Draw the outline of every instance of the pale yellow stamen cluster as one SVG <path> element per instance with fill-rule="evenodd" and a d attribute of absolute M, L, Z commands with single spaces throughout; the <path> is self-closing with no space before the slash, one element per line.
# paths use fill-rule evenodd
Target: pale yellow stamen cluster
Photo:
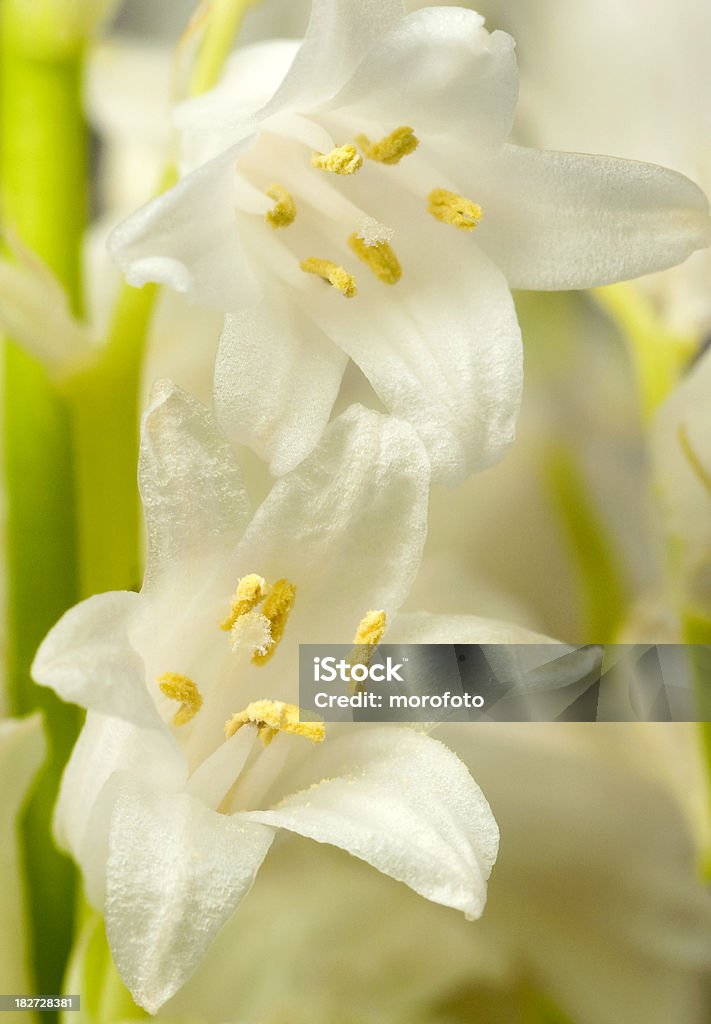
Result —
<path fill-rule="evenodd" d="M 256 724 L 259 737 L 265 747 L 269 745 L 278 732 L 283 732 L 301 736 L 315 743 L 321 743 L 325 736 L 325 728 L 323 722 L 301 722 L 298 706 L 279 701 L 259 700 L 248 705 L 246 709 L 236 714 L 225 723 L 225 734 L 228 739 L 246 724 Z"/>
<path fill-rule="evenodd" d="M 349 299 L 354 297 L 357 293 L 357 286 L 355 278 L 342 267 L 330 261 L 315 257 L 311 257 L 300 262 L 300 267 L 304 272 L 317 275 L 329 283 Z"/>
<path fill-rule="evenodd" d="M 360 622 L 353 641 L 354 645 L 348 660 L 351 667 L 357 664 L 370 665 L 373 655 L 385 632 L 387 625 L 387 618 L 385 610 L 369 610 Z M 348 688 L 351 693 L 361 692 L 365 689 L 361 681 L 352 681 Z"/>
<path fill-rule="evenodd" d="M 288 618 L 295 601 L 296 587 L 286 579 L 280 579 L 270 586 L 258 574 L 248 574 L 239 580 L 228 617 L 220 624 L 220 628 L 231 633 L 234 648 L 240 647 L 251 641 L 253 662 L 258 665 L 264 664 L 271 658 L 284 634 Z"/>
<path fill-rule="evenodd" d="M 335 148 L 327 154 L 313 153 L 311 160 L 312 166 L 324 171 L 341 175 L 350 175 L 355 173 L 362 167 L 363 159 L 352 144 L 346 144 Z"/>
<path fill-rule="evenodd" d="M 452 225 L 461 230 L 472 231 L 479 225 L 483 215 L 483 211 L 479 205 L 463 196 L 437 187 L 428 195 L 428 211 L 437 219 L 444 223 Z"/>
<path fill-rule="evenodd" d="M 256 574 L 249 574 L 239 580 L 228 617 L 220 624 L 220 628 L 225 631 L 231 631 L 237 620 L 257 606 L 264 597 L 267 591 L 267 585 L 265 580 Z"/>
<path fill-rule="evenodd" d="M 369 245 L 356 234 L 352 234 L 348 240 L 349 246 L 359 259 L 366 263 L 377 278 L 387 285 L 394 285 L 399 281 L 402 275 L 401 266 L 391 246 L 384 241 Z"/>
<path fill-rule="evenodd" d="M 156 678 L 161 692 L 170 698 L 181 702 L 181 706 L 175 714 L 172 720 L 175 726 L 180 726 L 189 722 L 198 712 L 202 706 L 203 700 L 197 686 L 189 677 L 176 673 L 165 673 Z"/>
<path fill-rule="evenodd" d="M 470 199 L 442 188 L 436 188 L 428 195 L 428 212 L 439 221 L 465 231 L 474 231 L 484 216 L 481 207 Z M 350 248 L 381 282 L 387 285 L 395 285 L 402 277 L 401 265 L 390 243 L 382 238 L 374 242 L 361 232 L 350 236 L 348 242 Z M 374 143 L 366 135 L 358 135 L 356 141 L 366 158 L 385 165 L 395 165 L 418 148 L 419 140 L 410 126 L 402 125 Z M 313 256 L 299 262 L 303 272 L 318 276 L 338 290 L 343 296 L 350 299 L 357 295 L 357 279 L 342 266 L 327 259 Z M 346 143 L 326 153 L 312 153 L 311 166 L 323 171 L 340 175 L 352 175 L 361 169 L 364 160 L 352 143 Z M 274 228 L 288 227 L 296 217 L 296 205 L 292 196 L 283 186 L 275 183 L 270 186 L 266 194 L 275 201 L 275 207 L 266 214 L 266 221 Z"/>
<path fill-rule="evenodd" d="M 410 154 L 418 147 L 419 141 L 410 126 L 402 126 L 395 129 L 388 135 L 373 144 L 365 135 L 360 135 L 355 139 L 360 148 L 368 159 L 388 165 L 396 165 L 401 159 Z"/>
<path fill-rule="evenodd" d="M 273 209 L 267 212 L 265 216 L 268 223 L 275 229 L 287 227 L 293 223 L 297 213 L 295 201 L 290 193 L 282 186 L 277 183 L 273 183 L 266 190 L 266 195 L 275 201 Z"/>

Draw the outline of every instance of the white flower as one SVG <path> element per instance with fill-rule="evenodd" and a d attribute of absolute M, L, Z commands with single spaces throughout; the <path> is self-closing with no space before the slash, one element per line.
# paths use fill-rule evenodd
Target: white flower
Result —
<path fill-rule="evenodd" d="M 487 878 L 496 855 L 498 833 L 486 801 L 462 764 L 437 741 L 405 728 L 325 729 L 321 723 L 300 723 L 293 701 L 298 670 L 298 642 L 350 642 L 370 624 L 367 642 L 376 643 L 406 593 L 417 566 L 425 532 L 429 471 L 426 456 L 408 424 L 357 408 L 336 420 L 311 458 L 277 484 L 252 519 L 233 453 L 205 410 L 185 393 L 163 384 L 145 418 L 139 474 L 149 536 L 148 565 L 143 593 L 112 593 L 94 597 L 67 613 L 41 646 L 32 671 L 37 680 L 90 710 L 64 779 L 57 814 L 59 837 L 80 863 L 91 901 L 105 910 L 108 936 L 118 969 L 135 998 L 152 1012 L 181 986 L 252 883 L 278 827 L 343 847 L 428 897 L 476 917 L 483 911 Z M 402 624 L 399 639 L 415 639 Z"/>
<path fill-rule="evenodd" d="M 0 870 L 3 882 L 0 888 L 0 915 L 3 925 L 0 935 L 0 992 L 21 994 L 31 991 L 28 967 L 28 951 L 26 947 L 26 910 L 24 904 L 24 891 L 17 851 L 16 821 L 29 788 L 44 758 L 45 744 L 40 716 L 36 715 L 23 719 L 0 718 L 0 776 L 2 783 L 0 790 Z"/>
<path fill-rule="evenodd" d="M 484 917 L 471 925 L 452 912 L 417 899 L 411 893 L 332 849 L 311 850 L 303 841 L 275 850 L 249 899 L 240 908 L 196 974 L 165 1010 L 189 1018 L 195 1014 L 208 1024 L 238 1019 L 243 1024 L 331 1024 L 342 1021 L 411 1023 L 420 1020 L 445 1024 L 524 1020 L 517 1000 L 525 986 L 546 994 L 574 1024 L 703 1024 L 706 1020 L 702 985 L 709 966 L 711 899 L 698 873 L 696 839 L 683 811 L 684 792 L 704 789 L 703 767 L 697 754 L 689 779 L 678 777 L 678 761 L 695 754 L 693 730 L 687 725 L 535 724 L 443 726 L 441 739 L 452 743 L 486 790 L 501 827 L 500 853 Z M 668 758 L 663 743 L 672 734 L 680 748 Z M 286 920 L 281 910 L 288 899 L 292 910 Z"/>
<path fill-rule="evenodd" d="M 115 232 L 111 248 L 133 285 L 159 280 L 229 314 L 216 371 L 217 403 L 228 430 L 270 460 L 274 473 L 286 472 L 312 449 L 328 420 L 348 356 L 358 364 L 389 411 L 415 424 L 440 478 L 456 479 L 496 461 L 512 440 L 521 386 L 520 334 L 508 288 L 580 288 L 638 275 L 679 262 L 710 239 L 706 200 L 693 183 L 670 171 L 612 159 L 533 151 L 507 144 L 516 105 L 517 77 L 512 38 L 500 32 L 488 34 L 479 15 L 459 8 L 430 8 L 405 17 L 398 0 L 315 0 L 304 44 L 275 41 L 243 49 L 224 85 L 180 110 L 186 177 L 173 189 L 138 212 Z"/>

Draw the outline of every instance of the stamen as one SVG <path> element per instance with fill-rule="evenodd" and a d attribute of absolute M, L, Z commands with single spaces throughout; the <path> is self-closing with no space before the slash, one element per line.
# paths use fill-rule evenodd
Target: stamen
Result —
<path fill-rule="evenodd" d="M 278 732 L 284 732 L 302 736 L 314 743 L 321 743 L 325 736 L 325 725 L 321 722 L 303 722 L 299 721 L 300 709 L 296 705 L 270 700 L 259 700 L 248 705 L 245 710 L 236 714 L 225 723 L 225 734 L 228 739 L 246 724 L 256 724 L 259 737 L 265 747 L 269 745 Z"/>
<path fill-rule="evenodd" d="M 357 664 L 369 666 L 376 648 L 385 633 L 387 622 L 386 612 L 382 610 L 369 610 L 359 624 L 353 643 L 355 645 L 347 661 L 351 667 Z M 365 691 L 365 687 L 361 681 L 351 680 L 347 689 L 352 694 Z"/>
<path fill-rule="evenodd" d="M 172 720 L 176 727 L 187 723 L 196 715 L 202 706 L 203 699 L 196 684 L 188 677 L 175 673 L 165 673 L 157 678 L 160 690 L 168 697 L 181 702 L 181 706 L 175 714 Z"/>
<path fill-rule="evenodd" d="M 366 263 L 377 278 L 387 285 L 394 285 L 399 281 L 402 275 L 402 269 L 396 255 L 390 245 L 384 241 L 369 245 L 356 234 L 352 234 L 348 240 L 349 246 L 359 259 Z"/>
<path fill-rule="evenodd" d="M 335 287 L 347 298 L 353 298 L 357 293 L 356 279 L 342 267 L 330 261 L 315 257 L 311 257 L 300 262 L 300 267 L 304 272 L 317 275 Z"/>
<path fill-rule="evenodd" d="M 335 148 L 327 154 L 313 153 L 311 160 L 312 166 L 321 170 L 342 175 L 350 175 L 355 173 L 362 167 L 363 159 L 351 143 Z"/>
<path fill-rule="evenodd" d="M 465 197 L 437 187 L 428 196 L 429 212 L 440 221 L 454 226 L 461 230 L 472 231 L 477 227 L 483 216 L 483 212 L 480 206 Z"/>
<path fill-rule="evenodd" d="M 258 665 L 263 665 L 272 657 L 284 633 L 290 612 L 294 604 L 296 593 L 296 587 L 286 579 L 280 579 L 273 584 L 262 605 L 262 613 L 269 623 L 270 629 L 270 638 L 265 649 L 255 651 L 251 660 Z"/>
<path fill-rule="evenodd" d="M 296 217 L 297 211 L 295 202 L 292 196 L 284 187 L 277 183 L 273 183 L 266 190 L 266 195 L 275 201 L 275 207 L 266 213 L 265 218 L 273 229 L 287 227 L 293 223 Z"/>
<path fill-rule="evenodd" d="M 267 592 L 267 585 L 265 580 L 257 574 L 249 574 L 239 579 L 235 595 L 232 600 L 230 614 L 220 625 L 221 629 L 228 632 L 232 629 L 239 618 L 249 612 L 260 602 Z"/>
<path fill-rule="evenodd" d="M 386 612 L 383 610 L 369 610 L 359 624 L 358 629 L 353 642 L 356 645 L 366 645 L 372 649 L 379 644 L 386 630 L 387 620 Z"/>
<path fill-rule="evenodd" d="M 402 126 L 395 129 L 388 135 L 373 144 L 365 135 L 357 135 L 356 142 L 368 159 L 388 165 L 395 165 L 404 157 L 412 153 L 419 146 L 419 141 L 411 127 L 407 126 Z"/>

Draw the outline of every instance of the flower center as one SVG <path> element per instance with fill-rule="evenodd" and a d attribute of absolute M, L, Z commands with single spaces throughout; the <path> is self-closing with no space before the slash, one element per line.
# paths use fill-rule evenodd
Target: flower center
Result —
<path fill-rule="evenodd" d="M 347 228 L 337 246 L 344 258 L 338 258 L 335 253 L 303 254 L 305 234 L 297 230 L 291 233 L 285 247 L 304 273 L 318 277 L 349 300 L 358 295 L 358 277 L 349 269 L 347 248 L 362 262 L 379 282 L 388 286 L 397 285 L 404 273 L 391 242 L 394 231 L 365 213 L 348 195 L 354 189 L 348 180 L 360 172 L 365 176 L 368 163 L 394 168 L 421 145 L 411 126 L 403 124 L 375 142 L 362 133 L 355 136 L 355 143 L 345 142 L 324 153 L 313 148 L 331 138 L 328 132 L 316 123 L 301 117 L 267 129 L 264 143 L 260 142 L 241 167 L 248 175 L 255 174 L 254 184 L 244 178 L 245 191 L 239 204 L 248 212 L 261 211 L 272 229 L 288 229 L 298 220 L 313 216 L 313 210 Z M 434 188 L 423 200 L 426 209 L 437 221 L 470 233 L 479 225 L 483 215 L 481 207 L 471 199 L 443 188 Z M 256 181 L 277 159 L 287 184 L 274 182 L 264 190 Z M 311 151 L 308 167 L 291 159 L 289 147 L 295 140 L 308 147 Z M 326 183 L 324 175 L 343 179 L 342 184 Z M 373 182 L 374 195 L 382 179 Z M 266 208 L 267 200 L 273 200 L 272 208 Z M 329 228 L 328 237 L 334 238 L 333 228 Z"/>

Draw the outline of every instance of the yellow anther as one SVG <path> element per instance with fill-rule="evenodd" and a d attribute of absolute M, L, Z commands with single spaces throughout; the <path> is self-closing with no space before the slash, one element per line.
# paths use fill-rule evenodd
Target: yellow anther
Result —
<path fill-rule="evenodd" d="M 295 202 L 292 196 L 284 187 L 277 183 L 273 183 L 266 190 L 266 195 L 275 201 L 274 208 L 266 213 L 265 218 L 272 228 L 276 229 L 286 227 L 292 224 L 296 217 L 297 211 Z"/>
<path fill-rule="evenodd" d="M 267 594 L 262 605 L 261 612 L 269 623 L 270 629 L 270 639 L 264 651 L 256 650 L 251 658 L 256 665 L 264 665 L 272 656 L 284 633 L 289 615 L 294 604 L 296 593 L 296 587 L 286 579 L 280 579 L 275 582 Z"/>
<path fill-rule="evenodd" d="M 437 219 L 444 223 L 450 224 L 461 230 L 472 231 L 477 227 L 483 216 L 483 212 L 480 206 L 465 197 L 437 187 L 428 195 L 429 212 Z"/>
<path fill-rule="evenodd" d="M 379 280 L 388 285 L 394 285 L 399 281 L 402 275 L 402 269 L 396 255 L 390 245 L 384 241 L 369 245 L 356 234 L 352 234 L 348 240 L 349 246 L 358 257 L 367 264 L 373 273 Z"/>
<path fill-rule="evenodd" d="M 327 154 L 313 153 L 311 160 L 312 166 L 321 170 L 342 175 L 350 175 L 355 173 L 362 167 L 363 159 L 352 144 L 347 144 L 335 148 Z"/>
<path fill-rule="evenodd" d="M 167 697 L 181 702 L 181 706 L 175 714 L 172 721 L 176 727 L 187 723 L 195 716 L 202 706 L 203 699 L 196 684 L 188 677 L 175 673 L 165 673 L 158 677 L 157 681 L 160 689 Z"/>
<path fill-rule="evenodd" d="M 374 648 L 381 641 L 386 629 L 387 623 L 387 618 L 385 610 L 369 610 L 361 621 L 358 627 L 353 643 L 356 645 L 362 645 Z"/>
<path fill-rule="evenodd" d="M 251 611 L 263 598 L 267 591 L 267 585 L 265 580 L 257 574 L 249 574 L 239 579 L 235 595 L 233 597 L 229 616 L 219 625 L 222 630 L 229 632 L 235 624 L 239 618 Z"/>
<path fill-rule="evenodd" d="M 304 272 L 317 275 L 335 287 L 347 298 L 353 298 L 357 293 L 356 279 L 342 267 L 330 261 L 315 257 L 311 257 L 300 262 L 300 267 Z"/>
<path fill-rule="evenodd" d="M 387 619 L 385 610 L 369 610 L 360 622 L 353 642 L 355 646 L 351 652 L 348 661 L 351 667 L 358 664 L 370 665 L 375 649 L 382 639 L 387 625 Z M 362 682 L 353 680 L 348 684 L 348 692 L 353 693 L 363 692 L 365 688 Z"/>
<path fill-rule="evenodd" d="M 243 725 L 252 724 L 257 725 L 258 735 L 264 746 L 268 746 L 276 734 L 281 732 L 299 735 L 316 743 L 322 742 L 325 736 L 325 725 L 321 722 L 301 722 L 298 706 L 279 701 L 259 700 L 248 705 L 245 710 L 236 714 L 225 723 L 225 736 L 230 739 Z"/>
<path fill-rule="evenodd" d="M 388 165 L 397 164 L 404 157 L 412 153 L 419 146 L 419 141 L 411 127 L 407 126 L 402 126 L 395 129 L 388 135 L 373 144 L 365 135 L 359 135 L 356 140 L 360 148 L 368 159 Z"/>

